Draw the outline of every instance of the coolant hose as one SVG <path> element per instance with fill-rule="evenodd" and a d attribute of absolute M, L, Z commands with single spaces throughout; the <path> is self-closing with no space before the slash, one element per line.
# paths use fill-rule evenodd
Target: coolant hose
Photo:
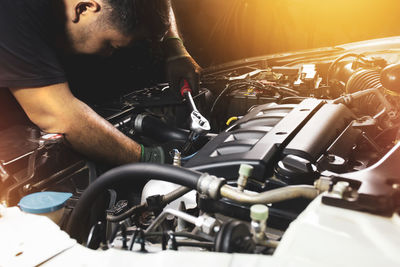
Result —
<path fill-rule="evenodd" d="M 87 218 L 93 204 L 100 195 L 107 189 L 116 184 L 120 184 L 124 182 L 139 179 L 152 179 L 170 182 L 184 186 L 192 189 L 196 189 L 198 181 L 202 173 L 192 170 L 170 165 L 163 165 L 151 163 L 134 163 L 115 168 L 105 173 L 98 178 L 83 192 L 72 213 L 66 228 L 67 232 L 74 238 L 79 240 L 84 232 L 85 222 L 84 218 Z"/>

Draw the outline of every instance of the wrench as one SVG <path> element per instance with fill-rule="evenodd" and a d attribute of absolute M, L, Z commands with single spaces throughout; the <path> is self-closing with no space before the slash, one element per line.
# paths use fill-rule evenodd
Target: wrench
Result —
<path fill-rule="evenodd" d="M 198 135 L 202 135 L 208 133 L 210 130 L 210 126 L 209 122 L 198 110 L 194 102 L 193 98 L 191 94 L 191 89 L 188 82 L 184 79 L 184 83 L 180 91 L 182 96 L 188 101 L 192 109 L 192 111 L 190 115 L 191 119 L 191 130 L 194 132 Z"/>

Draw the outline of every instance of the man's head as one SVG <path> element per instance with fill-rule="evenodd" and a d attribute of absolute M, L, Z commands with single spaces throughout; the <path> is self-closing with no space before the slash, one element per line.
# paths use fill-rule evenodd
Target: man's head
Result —
<path fill-rule="evenodd" d="M 127 46 L 136 40 L 147 38 L 156 39 L 160 40 L 164 36 L 170 25 L 170 5 L 169 0 L 64 0 L 66 11 L 66 33 L 70 49 L 76 53 L 109 55 L 117 48 Z"/>

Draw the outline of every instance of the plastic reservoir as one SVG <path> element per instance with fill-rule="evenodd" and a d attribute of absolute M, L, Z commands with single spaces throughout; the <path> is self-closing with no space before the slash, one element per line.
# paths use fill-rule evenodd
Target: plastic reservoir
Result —
<path fill-rule="evenodd" d="M 45 216 L 49 218 L 58 224 L 61 220 L 64 210 L 64 206 L 66 202 L 72 195 L 71 193 L 59 192 L 53 192 L 49 191 L 47 192 L 39 192 L 30 194 L 22 198 L 18 204 L 21 210 L 27 213 L 30 213 Z"/>

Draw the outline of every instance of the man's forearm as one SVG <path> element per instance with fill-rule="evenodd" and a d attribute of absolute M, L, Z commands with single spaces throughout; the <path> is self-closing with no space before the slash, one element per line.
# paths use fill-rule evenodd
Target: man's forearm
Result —
<path fill-rule="evenodd" d="M 76 102 L 72 113 L 68 115 L 67 120 L 69 120 L 68 125 L 64 132 L 67 140 L 75 150 L 93 159 L 95 159 L 112 164 L 119 165 L 127 163 L 136 162 L 140 160 L 141 146 L 120 132 L 108 122 L 93 111 L 90 107 L 78 100 Z"/>
<path fill-rule="evenodd" d="M 97 114 L 88 106 L 73 96 L 70 91 L 67 83 L 35 88 L 30 88 L 10 89 L 23 108 L 30 119 L 45 132 L 52 133 L 60 133 L 65 134 L 67 141 L 71 144 L 74 149 L 90 158 L 117 165 L 140 161 L 141 147 L 132 140 L 120 132 L 104 119 Z"/>
<path fill-rule="evenodd" d="M 169 29 L 165 37 L 165 38 L 172 37 L 180 37 L 178 29 L 174 12 L 172 7 L 171 5 L 170 12 L 170 20 L 171 24 Z"/>
<path fill-rule="evenodd" d="M 171 25 L 167 33 L 164 38 L 164 42 L 166 57 L 169 58 L 179 56 L 190 56 L 182 42 L 181 36 L 180 36 L 176 21 L 174 12 L 171 6 L 170 11 L 170 17 Z"/>

